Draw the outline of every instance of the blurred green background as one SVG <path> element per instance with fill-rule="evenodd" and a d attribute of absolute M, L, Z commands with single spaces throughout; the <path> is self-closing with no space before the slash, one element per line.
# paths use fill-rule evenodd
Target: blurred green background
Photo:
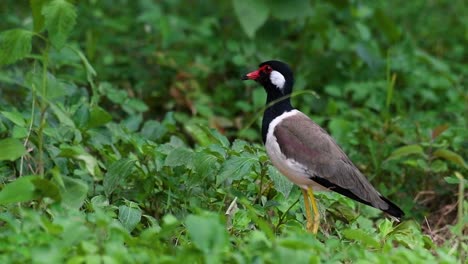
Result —
<path fill-rule="evenodd" d="M 336 255 L 336 261 L 358 261 L 369 248 L 379 248 L 369 260 L 384 263 L 395 239 L 401 249 L 392 261 L 417 260 L 462 261 L 466 254 L 466 180 L 468 149 L 468 94 L 466 85 L 468 76 L 468 9 L 465 1 L 299 1 L 267 1 L 263 0 L 215 1 L 87 0 L 83 1 L 43 0 L 19 1 L 5 0 L 0 3 L 0 138 L 0 144 L 8 153 L 0 156 L 0 200 L 1 244 L 6 245 L 4 261 L 38 259 L 46 255 L 59 262 L 72 255 L 71 263 L 100 262 L 145 262 L 155 256 L 165 256 L 164 261 L 219 262 L 252 263 L 256 259 L 269 263 L 292 254 L 305 262 L 326 259 L 327 254 Z M 368 220 L 382 218 L 378 213 L 338 196 L 322 194 L 321 210 L 330 219 L 322 229 L 329 242 L 342 237 L 355 242 L 353 248 L 340 255 L 346 244 L 335 246 L 336 251 L 322 251 L 331 246 L 309 237 L 302 248 L 310 250 L 298 253 L 283 243 L 303 240 L 301 205 L 298 190 L 285 183 L 270 166 L 261 145 L 261 116 L 266 96 L 258 84 L 241 82 L 239 76 L 256 68 L 259 63 L 272 58 L 291 64 L 296 80 L 292 104 L 328 130 L 356 164 L 379 190 L 402 207 L 412 224 L 407 229 L 388 231 L 387 222 L 379 222 L 378 228 Z M 69 219 L 78 219 L 85 236 L 62 243 L 67 231 L 75 228 Z M 220 221 L 234 221 L 229 230 L 231 239 L 208 232 L 213 225 L 224 235 Z M 234 197 L 239 197 L 241 212 L 233 216 L 222 216 Z M 273 232 L 285 241 L 269 244 Z M 97 229 L 107 234 L 104 243 L 95 233 Z M 56 244 L 46 245 L 40 237 L 49 237 Z M 365 229 L 367 234 L 353 233 L 356 228 Z M 205 245 L 207 239 L 223 246 Z M 208 230 L 197 232 L 199 226 L 207 226 Z M 33 228 L 37 234 L 25 236 Z M 443 252 L 432 253 L 440 245 Z"/>

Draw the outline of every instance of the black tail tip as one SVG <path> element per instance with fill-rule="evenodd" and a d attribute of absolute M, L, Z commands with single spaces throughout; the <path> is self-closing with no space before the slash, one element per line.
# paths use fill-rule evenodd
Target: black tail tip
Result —
<path fill-rule="evenodd" d="M 381 199 L 385 201 L 389 206 L 388 209 L 384 210 L 383 211 L 396 218 L 399 220 L 401 220 L 405 215 L 405 213 L 395 204 L 393 202 L 382 196 L 381 195 Z"/>

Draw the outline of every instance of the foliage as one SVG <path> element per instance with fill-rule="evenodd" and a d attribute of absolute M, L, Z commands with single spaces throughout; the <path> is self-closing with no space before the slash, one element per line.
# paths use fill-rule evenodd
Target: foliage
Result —
<path fill-rule="evenodd" d="M 149 262 L 186 263 L 274 263 L 361 262 L 462 263 L 466 261 L 467 243 L 466 159 L 468 152 L 466 76 L 468 72 L 466 57 L 465 7 L 463 1 L 412 2 L 302 1 L 238 1 L 226 2 L 202 1 L 189 5 L 180 1 L 98 1 L 34 0 L 21 2 L 9 0 L 0 3 L 2 13 L 0 44 L 0 263 L 144 263 Z M 293 103 L 327 129 L 383 194 L 402 206 L 408 217 L 399 225 L 383 217 L 380 212 L 331 193 L 318 194 L 323 221 L 317 237 L 304 232 L 303 206 L 300 192 L 271 166 L 260 142 L 259 129 L 265 94 L 258 85 L 241 83 L 238 76 L 271 57 L 290 62 L 297 74 Z"/>

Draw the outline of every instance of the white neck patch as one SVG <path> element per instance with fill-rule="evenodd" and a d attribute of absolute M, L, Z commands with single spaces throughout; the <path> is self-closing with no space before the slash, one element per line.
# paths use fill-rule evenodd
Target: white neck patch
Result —
<path fill-rule="evenodd" d="M 270 77 L 271 83 L 275 85 L 277 87 L 282 91 L 285 83 L 285 79 L 283 75 L 277 71 L 276 72 L 275 70 L 270 73 Z"/>

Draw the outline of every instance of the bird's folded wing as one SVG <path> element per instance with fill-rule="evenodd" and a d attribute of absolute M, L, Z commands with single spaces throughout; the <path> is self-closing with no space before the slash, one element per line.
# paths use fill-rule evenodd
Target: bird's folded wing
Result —
<path fill-rule="evenodd" d="M 304 114 L 298 114 L 285 119 L 276 126 L 274 134 L 282 152 L 288 159 L 292 159 L 301 164 L 308 175 L 310 175 L 310 179 L 328 188 L 358 201 L 378 208 L 383 210 L 387 209 L 389 205 L 381 199 L 380 195 L 375 189 L 353 164 L 346 155 L 327 132 L 320 127 Z"/>

